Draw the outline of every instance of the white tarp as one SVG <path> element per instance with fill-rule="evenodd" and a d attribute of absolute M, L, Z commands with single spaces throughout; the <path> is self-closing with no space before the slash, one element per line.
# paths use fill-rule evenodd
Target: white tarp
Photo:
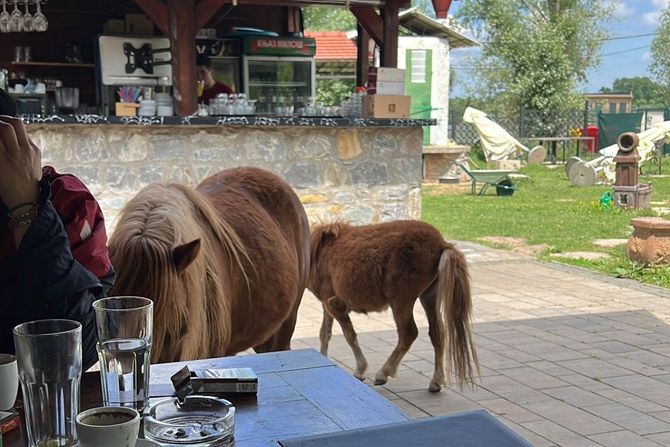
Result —
<path fill-rule="evenodd" d="M 472 107 L 467 107 L 463 116 L 463 120 L 474 125 L 479 135 L 487 162 L 507 159 L 511 156 L 515 157 L 529 151 L 528 149 L 499 125 L 487 117 L 486 113 Z"/>
<path fill-rule="evenodd" d="M 637 150 L 640 157 L 640 163 L 649 160 L 653 155 L 655 149 L 655 145 L 657 141 L 664 139 L 666 143 L 670 143 L 670 121 L 666 121 L 655 125 L 644 131 L 637 134 L 639 139 Z M 613 183 L 615 180 L 615 172 L 616 164 L 613 159 L 616 155 L 618 151 L 618 144 L 613 144 L 599 151 L 602 156 L 606 157 L 602 164 L 604 168 L 599 176 L 599 180 L 604 183 Z"/>

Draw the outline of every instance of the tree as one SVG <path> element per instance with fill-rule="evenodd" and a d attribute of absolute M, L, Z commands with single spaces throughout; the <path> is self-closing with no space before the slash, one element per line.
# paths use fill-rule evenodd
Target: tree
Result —
<path fill-rule="evenodd" d="M 504 105 L 504 109 L 512 110 L 516 113 L 523 107 L 528 118 L 533 117 L 537 127 L 533 132 L 553 134 L 564 131 L 560 117 L 572 110 L 577 110 L 583 105 L 576 87 L 586 79 L 588 70 L 599 63 L 598 53 L 607 34 L 604 25 L 611 16 L 614 9 L 600 0 L 465 0 L 458 13 L 458 17 L 464 25 L 472 28 L 485 43 L 482 48 L 481 57 L 474 65 L 480 69 L 474 72 L 479 89 L 487 96 Z"/>
<path fill-rule="evenodd" d="M 632 92 L 634 99 L 634 105 L 638 108 L 648 108 L 663 107 L 665 103 L 664 100 L 665 90 L 663 86 L 655 82 L 648 77 L 634 77 L 630 78 L 618 78 L 613 83 L 612 88 L 606 87 L 599 89 L 603 93 L 625 93 Z"/>
<path fill-rule="evenodd" d="M 351 12 L 345 8 L 322 6 L 312 6 L 303 8 L 305 29 L 311 31 L 346 31 L 355 30 L 357 26 L 357 21 Z M 434 9 L 431 0 L 412 0 L 411 4 L 420 10 L 424 14 L 430 17 L 435 17 Z"/>
<path fill-rule="evenodd" d="M 356 19 L 350 11 L 344 8 L 319 6 L 317 7 L 311 6 L 303 9 L 304 17 L 304 26 L 306 30 L 313 31 L 348 31 L 356 29 Z"/>
<path fill-rule="evenodd" d="M 651 49 L 652 57 L 652 62 L 649 67 L 654 79 L 663 87 L 663 99 L 667 102 L 670 98 L 670 3 L 663 11 L 661 15 L 660 24 L 656 31 L 656 35 L 652 43 Z"/>

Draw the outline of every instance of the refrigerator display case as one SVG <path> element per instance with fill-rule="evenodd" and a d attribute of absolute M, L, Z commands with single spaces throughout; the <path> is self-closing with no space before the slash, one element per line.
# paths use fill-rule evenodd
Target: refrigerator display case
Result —
<path fill-rule="evenodd" d="M 245 37 L 243 41 L 242 67 L 243 79 L 243 88 L 249 99 L 256 100 L 256 112 L 262 114 L 287 115 L 300 114 L 300 111 L 314 101 L 316 92 L 315 71 L 315 40 L 307 38 L 277 37 Z"/>

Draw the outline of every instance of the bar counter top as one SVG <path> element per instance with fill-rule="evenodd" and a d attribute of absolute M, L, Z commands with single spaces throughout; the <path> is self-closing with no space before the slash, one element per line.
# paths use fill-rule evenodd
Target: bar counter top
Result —
<path fill-rule="evenodd" d="M 21 117 L 26 124 L 52 124 L 56 125 L 87 124 L 96 124 L 150 126 L 231 126 L 292 127 L 419 127 L 436 125 L 436 119 L 386 118 L 348 118 L 329 116 L 330 117 L 264 116 L 257 115 L 249 116 L 215 116 L 201 117 L 197 116 L 185 117 L 172 116 L 168 117 L 124 117 L 89 114 L 83 115 L 25 115 Z"/>

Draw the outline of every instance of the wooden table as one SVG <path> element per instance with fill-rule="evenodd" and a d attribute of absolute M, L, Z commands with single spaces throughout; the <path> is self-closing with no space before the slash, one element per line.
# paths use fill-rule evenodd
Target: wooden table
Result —
<path fill-rule="evenodd" d="M 410 418 L 385 398 L 337 366 L 313 349 L 305 349 L 272 353 L 175 363 L 151 365 L 151 397 L 171 395 L 173 389 L 168 378 L 186 364 L 192 369 L 246 367 L 252 368 L 259 378 L 259 390 L 257 397 L 239 397 L 230 399 L 236 407 L 236 447 L 259 446 L 277 446 L 277 440 L 406 421 Z M 86 373 L 81 380 L 81 410 L 101 405 L 100 382 L 98 373 Z M 27 445 L 24 427 L 6 434 L 3 439 L 5 447 L 23 447 Z"/>

